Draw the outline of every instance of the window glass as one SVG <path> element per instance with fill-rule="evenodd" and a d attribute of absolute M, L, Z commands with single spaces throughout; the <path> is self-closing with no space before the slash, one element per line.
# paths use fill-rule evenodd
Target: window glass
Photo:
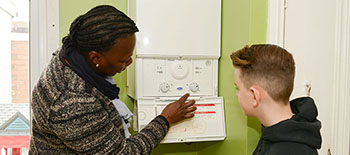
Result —
<path fill-rule="evenodd" d="M 30 110 L 29 106 L 30 96 L 29 69 L 29 0 L 2 0 L 0 4 L 0 19 L 2 24 L 0 24 L 0 55 L 1 59 L 0 64 L 0 108 L 0 143 L 1 155 L 6 154 L 18 155 L 27 153 L 29 145 L 30 129 Z"/>

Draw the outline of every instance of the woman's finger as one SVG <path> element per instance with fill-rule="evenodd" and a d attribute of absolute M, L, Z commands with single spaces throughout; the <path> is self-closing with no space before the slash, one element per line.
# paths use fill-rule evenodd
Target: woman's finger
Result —
<path fill-rule="evenodd" d="M 191 100 L 185 103 L 185 107 L 193 106 L 195 104 L 195 100 Z"/>
<path fill-rule="evenodd" d="M 190 118 L 194 117 L 194 113 L 188 113 L 183 117 L 186 118 Z"/>
<path fill-rule="evenodd" d="M 186 109 L 186 113 L 192 112 L 196 110 L 198 108 L 195 106 L 191 106 L 187 108 Z"/>
<path fill-rule="evenodd" d="M 189 93 L 187 93 L 181 97 L 178 101 L 178 102 L 183 103 L 186 101 L 189 96 Z"/>

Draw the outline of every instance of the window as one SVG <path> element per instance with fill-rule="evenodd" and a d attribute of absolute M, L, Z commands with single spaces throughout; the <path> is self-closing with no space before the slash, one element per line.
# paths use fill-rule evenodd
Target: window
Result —
<path fill-rule="evenodd" d="M 30 136 L 30 112 L 29 108 L 30 96 L 29 65 L 29 0 L 2 0 L 0 3 L 0 18 L 2 22 L 0 26 L 0 51 L 1 59 L 0 64 L 1 68 L 0 73 L 1 75 L 0 86 L 0 143 L 1 155 L 6 154 L 18 155 L 23 154 L 27 154 Z"/>

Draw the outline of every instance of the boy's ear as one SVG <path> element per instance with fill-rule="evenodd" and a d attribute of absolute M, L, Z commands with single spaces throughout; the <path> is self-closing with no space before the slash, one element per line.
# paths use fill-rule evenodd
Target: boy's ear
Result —
<path fill-rule="evenodd" d="M 255 86 L 251 86 L 249 89 L 249 90 L 251 93 L 253 97 L 253 107 L 255 108 L 259 106 L 262 96 L 261 97 L 262 93 L 260 89 L 260 87 Z"/>

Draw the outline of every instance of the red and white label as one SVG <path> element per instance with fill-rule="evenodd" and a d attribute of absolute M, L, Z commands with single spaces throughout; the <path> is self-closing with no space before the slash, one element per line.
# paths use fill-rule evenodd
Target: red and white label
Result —
<path fill-rule="evenodd" d="M 214 108 L 215 104 L 196 104 L 197 109 L 199 107 L 212 107 L 213 106 Z"/>
<path fill-rule="evenodd" d="M 214 111 L 198 111 L 194 112 L 194 114 L 216 114 L 216 112 Z"/>
<path fill-rule="evenodd" d="M 194 113 L 194 114 L 209 115 L 216 114 L 215 105 L 216 104 L 196 104 L 197 109 Z"/>

